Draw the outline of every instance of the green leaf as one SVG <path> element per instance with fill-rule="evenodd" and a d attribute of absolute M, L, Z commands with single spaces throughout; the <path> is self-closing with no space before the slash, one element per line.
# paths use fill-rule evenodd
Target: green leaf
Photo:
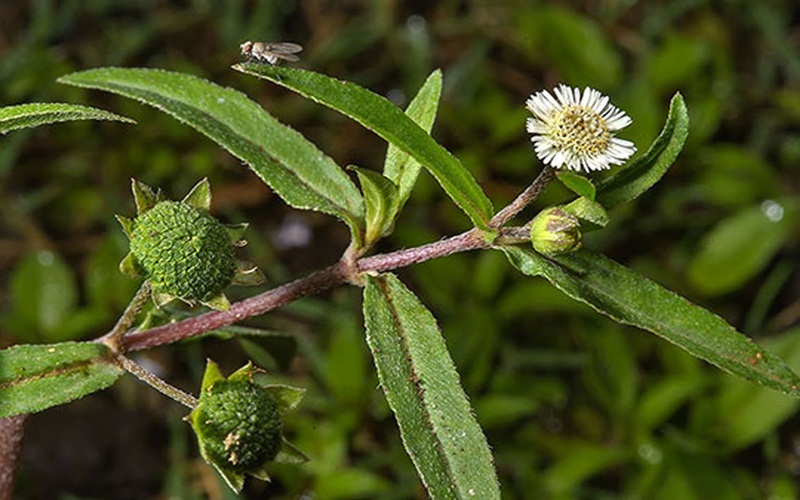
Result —
<path fill-rule="evenodd" d="M 164 199 L 163 194 L 160 189 L 156 190 L 142 182 L 136 179 L 131 179 L 132 190 L 137 210 L 137 215 L 141 215 L 151 208 L 156 204 Z"/>
<path fill-rule="evenodd" d="M 107 111 L 85 106 L 62 103 L 31 103 L 0 108 L 0 134 L 4 134 L 12 130 L 33 127 L 40 125 L 59 122 L 82 120 L 112 120 L 135 124 L 133 120 Z"/>
<path fill-rule="evenodd" d="M 399 196 L 398 188 L 391 180 L 376 172 L 352 166 L 348 167 L 357 173 L 365 198 L 366 216 L 365 245 L 369 246 L 382 237 L 390 233 L 394 225 L 394 218 L 398 210 Z"/>
<path fill-rule="evenodd" d="M 634 421 L 639 433 L 652 433 L 690 400 L 708 388 L 704 377 L 688 376 L 684 373 L 663 377 L 648 386 L 639 399 L 635 413 Z M 752 391 L 754 387 L 749 383 L 736 378 Z M 768 392 L 783 397 L 772 390 L 763 389 Z"/>
<path fill-rule="evenodd" d="M 206 366 L 201 384 L 201 392 L 208 391 L 213 384 L 221 380 L 225 379 L 220 370 L 218 364 L 209 358 L 207 361 Z"/>
<path fill-rule="evenodd" d="M 299 93 L 352 118 L 411 156 L 432 174 L 450 197 L 469 217 L 476 226 L 488 230 L 488 223 L 493 211 L 492 205 L 472 175 L 459 160 L 431 138 L 428 133 L 388 100 L 353 83 L 339 80 L 311 71 L 253 63 L 244 63 L 233 66 L 236 70 L 272 81 Z"/>
<path fill-rule="evenodd" d="M 746 208 L 719 223 L 713 230 L 706 234 L 701 242 L 699 251 L 694 254 L 688 266 L 688 280 L 701 293 L 711 296 L 733 291 L 758 273 L 784 244 L 797 224 L 797 211 L 791 202 L 781 205 L 775 202 L 766 202 L 760 206 Z M 780 217 L 767 213 L 769 209 L 782 213 Z"/>
<path fill-rule="evenodd" d="M 432 498 L 500 498 L 499 488 L 487 442 L 473 414 L 435 319 L 420 301 L 393 274 L 368 278 L 364 294 L 364 312 L 368 341 L 387 400 L 396 417 L 404 444 Z"/>
<path fill-rule="evenodd" d="M 509 20 L 510 26 L 504 26 L 504 36 L 515 38 L 520 51 L 521 56 L 552 68 L 566 81 L 578 86 L 590 85 L 596 88 L 604 88 L 615 87 L 622 78 L 623 66 L 620 52 L 597 20 L 582 14 L 571 8 L 567 4 L 559 5 L 548 2 L 521 2 L 515 6 Z"/>
<path fill-rule="evenodd" d="M 27 413 L 33 413 L 74 400 L 112 385 L 124 371 L 112 360 L 112 354 L 107 347 L 101 344 L 84 342 L 67 342 L 56 344 L 19 345 L 0 351 L 0 418 Z"/>
<path fill-rule="evenodd" d="M 675 161 L 682 149 L 688 134 L 689 121 L 688 112 L 683 98 L 680 93 L 676 93 L 671 102 L 666 122 L 661 132 L 644 155 L 638 158 L 615 175 L 600 183 L 597 187 L 597 201 L 607 208 L 635 199 L 660 180 L 667 170 Z"/>
<path fill-rule="evenodd" d="M 585 303 L 618 322 L 635 326 L 649 331 L 728 372 L 794 397 L 799 397 L 800 378 L 779 358 L 738 332 L 721 318 L 675 294 L 629 269 L 600 255 L 584 250 L 551 260 L 543 258 L 531 250 L 518 247 L 501 248 L 515 267 L 527 275 L 544 277 L 568 296 Z"/>
<path fill-rule="evenodd" d="M 800 402 L 795 399 L 791 399 L 766 389 L 760 388 L 754 390 L 752 386 L 738 379 L 727 378 L 722 380 L 721 391 L 713 399 L 715 403 L 714 420 L 711 430 L 718 440 L 731 450 L 740 449 L 750 446 L 775 431 L 788 419 L 797 413 Z M 800 329 L 794 328 L 778 336 L 765 339 L 765 344 L 789 363 L 795 369 L 800 368 Z"/>
<path fill-rule="evenodd" d="M 79 298 L 78 284 L 72 270 L 58 255 L 48 251 L 41 251 L 25 258 L 14 271 L 10 285 L 11 299 L 14 305 L 10 318 L 19 337 L 32 342 L 69 340 L 62 337 L 65 333 L 62 329 L 63 324 L 71 318 L 77 309 Z"/>
<path fill-rule="evenodd" d="M 296 408 L 304 397 L 306 390 L 302 388 L 287 385 L 275 384 L 266 384 L 266 385 L 256 382 L 264 388 L 275 400 L 278 406 L 280 413 L 283 414 Z"/>
<path fill-rule="evenodd" d="M 609 221 L 608 215 L 604 207 L 595 201 L 585 197 L 580 197 L 563 207 L 564 211 L 580 219 L 588 221 L 601 227 L 605 227 Z"/>
<path fill-rule="evenodd" d="M 395 183 L 399 189 L 399 197 L 397 211 L 401 210 L 411 193 L 421 167 L 420 163 L 407 153 L 392 143 L 388 147 L 384 167 L 384 175 Z M 431 73 L 407 108 L 405 114 L 427 132 L 430 133 L 437 113 L 442 87 L 442 74 L 440 70 L 436 70 Z"/>
<path fill-rule="evenodd" d="M 184 197 L 181 201 L 187 204 L 206 211 L 211 211 L 211 187 L 207 178 L 204 178 L 196 184 Z M 231 240 L 236 241 L 240 238 L 236 237 Z M 242 233 L 246 227 L 246 225 L 241 230 Z"/>
<path fill-rule="evenodd" d="M 575 489 L 588 478 L 606 469 L 617 466 L 630 458 L 631 452 L 625 449 L 619 449 L 605 444 L 599 445 L 579 443 L 565 443 L 564 456 L 543 473 L 543 482 L 547 492 L 556 497 L 563 497 L 568 493 Z"/>
<path fill-rule="evenodd" d="M 334 161 L 296 131 L 280 123 L 257 104 L 238 91 L 222 87 L 191 75 L 152 69 L 101 68 L 72 74 L 59 78 L 60 82 L 83 87 L 99 89 L 133 98 L 162 110 L 201 132 L 243 161 L 285 201 L 295 208 L 316 210 L 339 217 L 349 225 L 354 234 L 360 234 L 363 215 L 363 201 L 358 190 L 345 173 Z"/>
<path fill-rule="evenodd" d="M 555 172 L 556 176 L 563 185 L 578 195 L 593 201 L 596 195 L 596 188 L 589 179 L 577 173 L 564 170 L 559 170 Z"/>

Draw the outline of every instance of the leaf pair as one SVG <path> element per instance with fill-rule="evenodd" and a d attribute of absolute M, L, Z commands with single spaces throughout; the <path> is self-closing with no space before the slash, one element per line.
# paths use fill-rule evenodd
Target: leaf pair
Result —
<path fill-rule="evenodd" d="M 234 69 L 272 81 L 349 116 L 389 142 L 396 150 L 407 154 L 430 172 L 450 197 L 469 217 L 476 227 L 487 229 L 493 210 L 492 205 L 474 178 L 458 159 L 430 137 L 422 121 L 408 116 L 386 99 L 350 82 L 337 80 L 315 72 L 283 67 L 248 63 L 234 65 Z M 438 102 L 439 89 L 425 88 L 429 85 L 441 86 L 440 75 L 434 72 L 418 95 L 418 101 L 410 106 L 408 115 L 427 116 L 432 120 L 436 110 L 433 97 Z M 416 176 L 413 168 L 404 174 L 401 168 L 392 166 L 385 171 L 386 176 L 399 185 L 401 193 L 408 193 Z M 391 165 L 392 158 L 395 150 L 390 150 L 387 161 Z M 396 163 L 402 165 L 404 160 Z"/>
<path fill-rule="evenodd" d="M 348 224 L 356 240 L 365 245 L 389 231 L 398 212 L 408 197 L 421 165 L 429 170 L 452 198 L 477 226 L 486 228 L 492 212 L 492 205 L 468 170 L 428 134 L 437 108 L 442 76 L 436 72 L 428 79 L 406 114 L 384 98 L 356 85 L 308 71 L 244 63 L 238 69 L 274 81 L 335 109 L 365 125 L 390 143 L 384 175 L 397 189 L 369 174 L 360 174 L 362 181 L 369 176 L 362 187 L 369 198 L 369 213 L 365 214 L 364 199 L 344 172 L 334 161 L 296 131 L 280 123 L 256 103 L 237 91 L 220 87 L 197 77 L 159 70 L 106 68 L 76 73 L 60 78 L 61 82 L 83 87 L 102 89 L 139 100 L 164 111 L 201 132 L 246 163 L 290 205 L 296 208 L 316 210 L 336 216 Z"/>
<path fill-rule="evenodd" d="M 421 167 L 420 163 L 407 152 L 390 142 L 388 148 L 382 175 L 373 171 L 356 167 L 351 167 L 356 171 L 365 199 L 366 210 L 364 247 L 368 248 L 376 241 L 391 232 L 398 214 L 408 199 L 414 186 Z M 442 84 L 442 73 L 437 70 L 430 75 L 406 110 L 406 115 L 429 134 L 437 113 Z"/>

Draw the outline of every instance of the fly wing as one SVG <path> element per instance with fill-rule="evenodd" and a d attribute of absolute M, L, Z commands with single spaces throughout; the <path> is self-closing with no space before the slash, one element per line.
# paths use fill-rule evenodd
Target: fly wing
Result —
<path fill-rule="evenodd" d="M 278 43 L 270 43 L 266 44 L 266 50 L 275 54 L 293 54 L 301 52 L 304 48 L 300 45 L 295 43 L 287 42 L 280 42 Z M 294 59 L 284 58 L 288 60 L 292 60 Z"/>
<path fill-rule="evenodd" d="M 287 54 L 273 53 L 272 55 L 277 59 L 282 59 L 286 61 L 292 62 L 296 62 L 299 61 L 299 57 L 295 55 L 291 54 Z"/>

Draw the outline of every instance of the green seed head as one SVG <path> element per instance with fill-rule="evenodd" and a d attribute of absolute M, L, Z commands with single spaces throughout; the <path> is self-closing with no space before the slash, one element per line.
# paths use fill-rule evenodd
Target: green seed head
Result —
<path fill-rule="evenodd" d="M 206 461 L 216 468 L 235 493 L 241 492 L 246 474 L 265 481 L 271 480 L 268 470 L 273 462 L 300 464 L 308 460 L 304 454 L 282 436 L 283 420 L 286 413 L 298 405 L 304 394 L 304 389 L 283 385 L 261 385 L 254 380 L 257 370 L 250 362 L 225 378 L 214 361 L 208 360 L 204 374 L 198 404 L 190 414 L 188 419 L 197 438 L 201 454 Z"/>
<path fill-rule="evenodd" d="M 244 380 L 222 380 L 215 383 L 201 394 L 198 406 L 192 414 L 192 418 L 201 448 L 209 461 L 239 473 L 249 472 L 274 459 L 281 447 L 281 436 L 282 424 L 277 403 L 267 390 L 255 383 Z"/>
<path fill-rule="evenodd" d="M 580 228 L 580 223 L 576 217 L 566 212 L 561 207 L 550 207 L 540 212 L 533 220 L 531 224 L 531 239 L 534 249 L 545 256 L 553 256 L 577 251 L 582 246 L 582 238 Z"/>
<path fill-rule="evenodd" d="M 136 270 L 150 281 L 154 292 L 174 296 L 191 303 L 208 300 L 220 294 L 232 281 L 237 269 L 233 246 L 229 234 L 224 226 L 205 211 L 186 203 L 170 201 L 160 201 L 133 220 L 130 236 L 130 250 Z"/>

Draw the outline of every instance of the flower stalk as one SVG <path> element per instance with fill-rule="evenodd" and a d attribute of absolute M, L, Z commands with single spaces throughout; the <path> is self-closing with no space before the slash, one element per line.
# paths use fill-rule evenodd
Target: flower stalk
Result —
<path fill-rule="evenodd" d="M 118 353 L 115 357 L 116 361 L 127 371 L 137 377 L 137 378 L 173 400 L 178 402 L 191 409 L 197 408 L 198 401 L 195 397 L 171 385 L 143 368 L 128 358 Z"/>
<path fill-rule="evenodd" d="M 137 291 L 133 298 L 110 332 L 98 340 L 104 343 L 114 352 L 118 352 L 120 348 L 120 341 L 123 336 L 133 325 L 136 318 L 141 311 L 151 295 L 151 289 L 149 281 L 144 281 Z"/>

